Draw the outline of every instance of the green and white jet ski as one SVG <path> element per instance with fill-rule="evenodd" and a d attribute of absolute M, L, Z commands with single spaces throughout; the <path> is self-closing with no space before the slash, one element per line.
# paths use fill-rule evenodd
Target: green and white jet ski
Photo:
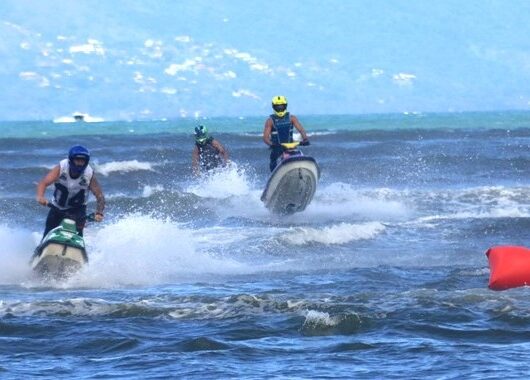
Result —
<path fill-rule="evenodd" d="M 75 273 L 83 266 L 88 263 L 88 258 L 86 253 L 84 239 L 77 232 L 75 221 L 71 219 L 65 218 L 61 223 L 61 225 L 49 231 L 35 251 L 30 264 L 34 272 L 40 277 L 50 279 L 66 279 Z"/>

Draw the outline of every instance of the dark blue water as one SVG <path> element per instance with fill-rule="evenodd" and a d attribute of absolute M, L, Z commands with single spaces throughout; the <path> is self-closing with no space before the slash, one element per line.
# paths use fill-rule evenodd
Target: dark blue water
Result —
<path fill-rule="evenodd" d="M 0 140 L 0 378 L 170 378 L 477 378 L 526 378 L 530 333 L 530 294 L 526 288 L 497 292 L 487 289 L 489 270 L 484 252 L 494 244 L 530 245 L 530 117 L 528 113 L 474 114 L 300 117 L 313 143 L 303 151 L 318 160 L 323 172 L 314 200 L 303 213 L 283 218 L 269 214 L 259 199 L 268 175 L 268 152 L 261 140 L 262 120 L 207 119 L 208 128 L 229 150 L 233 166 L 210 177 L 199 179 L 191 177 L 192 121 L 84 124 L 24 123 L 2 125 L 9 133 Z M 81 142 L 91 150 L 96 174 L 108 200 L 104 223 L 88 225 L 85 234 L 91 264 L 67 282 L 39 282 L 32 277 L 27 263 L 42 231 L 47 210 L 34 201 L 36 183 L 64 156 L 69 146 Z"/>

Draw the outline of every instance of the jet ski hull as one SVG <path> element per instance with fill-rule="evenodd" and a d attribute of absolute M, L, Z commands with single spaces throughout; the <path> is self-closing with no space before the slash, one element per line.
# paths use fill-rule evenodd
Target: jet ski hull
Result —
<path fill-rule="evenodd" d="M 316 190 L 317 183 L 320 174 L 318 166 L 316 162 L 312 157 L 306 156 L 294 156 L 284 160 L 275 168 L 270 177 L 261 198 L 267 208 L 276 214 L 280 214 L 287 215 L 303 211 L 308 206 L 312 199 Z"/>
<path fill-rule="evenodd" d="M 54 243 L 52 242 L 47 245 L 42 251 L 40 255 L 34 257 L 31 266 L 35 273 L 42 277 L 46 277 L 58 279 L 63 279 L 69 277 L 80 269 L 87 261 L 85 251 L 77 247 L 73 247 L 63 244 Z"/>
<path fill-rule="evenodd" d="M 75 230 L 65 224 L 74 221 L 69 221 L 63 220 L 62 225 L 50 231 L 36 249 L 31 261 L 30 265 L 36 275 L 42 278 L 59 280 L 68 278 L 80 269 L 84 265 L 89 262 L 85 249 L 84 240 Z"/>

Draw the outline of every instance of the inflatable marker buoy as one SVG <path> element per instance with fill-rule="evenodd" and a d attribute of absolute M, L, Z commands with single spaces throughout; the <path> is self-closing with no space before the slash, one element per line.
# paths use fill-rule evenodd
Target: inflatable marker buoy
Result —
<path fill-rule="evenodd" d="M 519 246 L 496 246 L 490 248 L 486 253 L 489 263 L 490 271 L 489 288 L 493 290 L 504 290 L 516 287 L 530 285 L 530 249 Z"/>

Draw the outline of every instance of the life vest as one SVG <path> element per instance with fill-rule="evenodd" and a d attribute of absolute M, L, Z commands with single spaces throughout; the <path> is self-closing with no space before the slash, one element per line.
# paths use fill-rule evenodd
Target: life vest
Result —
<path fill-rule="evenodd" d="M 289 143 L 293 141 L 293 129 L 294 125 L 291 120 L 289 112 L 287 111 L 283 117 L 279 117 L 275 114 L 271 114 L 270 117 L 272 121 L 271 141 L 273 145 L 279 145 L 282 143 Z"/>
<path fill-rule="evenodd" d="M 93 169 L 89 166 L 87 166 L 83 173 L 77 178 L 71 178 L 69 170 L 69 163 L 68 159 L 65 159 L 60 162 L 60 174 L 59 178 L 55 183 L 54 199 L 53 199 L 52 203 L 57 209 L 65 210 L 80 207 L 87 204 L 88 199 L 90 182 L 93 176 Z"/>
<path fill-rule="evenodd" d="M 200 144 L 196 143 L 199 153 L 199 162 L 201 169 L 206 170 L 210 170 L 220 166 L 224 163 L 223 162 L 218 149 L 212 145 L 213 137 L 209 137 L 204 144 Z"/>

